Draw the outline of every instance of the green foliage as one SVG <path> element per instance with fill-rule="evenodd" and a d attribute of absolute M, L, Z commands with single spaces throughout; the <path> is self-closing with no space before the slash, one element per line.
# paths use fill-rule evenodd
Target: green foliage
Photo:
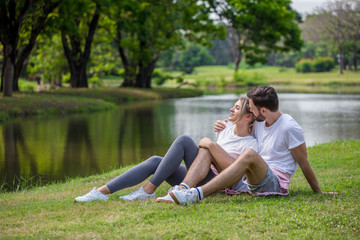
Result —
<path fill-rule="evenodd" d="M 36 90 L 37 83 L 36 82 L 32 82 L 20 79 L 19 80 L 19 87 L 20 91 L 25 91 L 32 92 Z"/>
<path fill-rule="evenodd" d="M 253 74 L 247 72 L 246 70 L 241 70 L 236 72 L 235 71 L 233 78 L 233 82 L 234 82 L 239 86 L 248 86 L 265 85 L 269 84 L 266 80 L 266 78 L 264 74 L 256 72 L 251 73 Z"/>
<path fill-rule="evenodd" d="M 276 1 L 270 0 L 256 1 L 240 0 L 234 1 L 230 0 L 224 1 L 221 0 L 211 1 L 213 8 L 222 18 L 230 31 L 231 35 L 237 35 L 231 40 L 235 43 L 238 50 L 238 56 L 245 55 L 245 60 L 250 64 L 254 64 L 258 62 L 266 63 L 266 58 L 270 52 L 286 52 L 290 50 L 300 50 L 303 43 L 300 35 L 301 31 L 296 22 L 296 12 L 289 8 L 290 1 L 286 0 L 280 0 Z"/>
<path fill-rule="evenodd" d="M 307 73 L 310 72 L 324 72 L 329 71 L 335 67 L 335 63 L 333 59 L 328 57 L 324 57 L 320 58 L 317 58 L 313 60 L 311 59 L 302 59 L 296 64 L 295 68 L 297 72 Z"/>
<path fill-rule="evenodd" d="M 180 54 L 179 63 L 180 67 L 180 71 L 181 70 L 188 74 L 192 73 L 195 67 L 199 66 L 210 65 L 214 63 L 214 59 L 209 53 L 207 49 L 198 45 L 190 45 L 187 49 Z"/>
<path fill-rule="evenodd" d="M 61 85 L 62 80 L 64 76 L 68 71 L 68 67 L 62 48 L 60 35 L 56 34 L 50 37 L 47 37 L 43 35 L 39 38 L 39 42 L 38 47 L 35 48 L 29 59 L 29 63 L 27 68 L 28 74 L 28 78 L 40 78 L 43 83 L 49 83 L 55 85 Z"/>
<path fill-rule="evenodd" d="M 159 69 L 155 69 L 152 75 L 152 81 L 154 81 L 159 87 L 159 85 L 163 85 L 164 84 L 166 80 L 170 80 L 174 78 L 173 77 L 172 75 L 168 73 L 164 73 L 160 70 Z"/>
<path fill-rule="evenodd" d="M 160 54 L 165 51 L 169 50 L 169 56 L 164 56 L 165 59 L 171 56 L 171 50 L 175 47 L 180 48 L 184 47 L 184 38 L 202 44 L 210 44 L 210 40 L 222 35 L 224 35 L 223 27 L 215 25 L 213 19 L 209 18 L 210 13 L 210 9 L 207 4 L 203 2 L 185 1 L 176 1 L 160 0 L 162 1 L 137 0 L 119 1 L 114 1 L 114 7 L 107 10 L 107 15 L 114 23 L 116 27 L 116 33 L 114 39 L 121 54 L 122 61 L 125 69 L 124 86 L 144 86 L 149 87 L 148 83 L 149 79 L 144 77 L 144 79 L 135 76 L 151 76 L 153 67 L 159 58 Z"/>
<path fill-rule="evenodd" d="M 295 68 L 297 72 L 301 72 L 305 73 L 313 71 L 312 70 L 312 65 L 313 61 L 310 59 L 301 59 L 297 64 L 296 62 Z"/>

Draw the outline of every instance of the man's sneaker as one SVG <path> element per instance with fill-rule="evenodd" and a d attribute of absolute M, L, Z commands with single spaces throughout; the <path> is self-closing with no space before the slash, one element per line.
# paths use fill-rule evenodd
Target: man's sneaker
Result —
<path fill-rule="evenodd" d="M 95 188 L 97 187 L 94 187 L 90 192 L 82 196 L 76 197 L 74 200 L 74 202 L 86 202 L 98 200 L 107 200 L 110 198 L 107 195 L 102 193 Z"/>
<path fill-rule="evenodd" d="M 184 189 L 175 191 L 175 190 L 169 193 L 173 200 L 179 205 L 185 205 L 188 203 L 195 203 L 199 201 L 199 198 L 198 191 L 196 188 L 193 188 L 189 189 Z"/>
<path fill-rule="evenodd" d="M 166 196 L 157 198 L 156 201 L 157 202 L 164 202 L 173 203 L 174 201 L 170 195 L 169 193 L 172 191 L 178 190 L 182 190 L 186 188 L 185 187 L 178 185 L 176 185 L 172 187 L 168 190 L 168 194 Z"/>
<path fill-rule="evenodd" d="M 142 186 L 140 186 L 139 189 L 129 194 L 124 196 L 120 196 L 119 199 L 124 200 L 130 201 L 135 200 L 142 200 L 151 198 L 155 198 L 156 196 L 156 192 L 149 194 L 145 192 Z"/>

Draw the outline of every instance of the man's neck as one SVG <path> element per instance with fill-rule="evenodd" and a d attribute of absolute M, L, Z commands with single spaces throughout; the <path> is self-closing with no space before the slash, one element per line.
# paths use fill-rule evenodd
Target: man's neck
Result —
<path fill-rule="evenodd" d="M 265 120 L 265 124 L 268 128 L 269 127 L 275 123 L 280 117 L 282 114 L 283 113 L 278 110 L 275 112 L 269 112 Z"/>

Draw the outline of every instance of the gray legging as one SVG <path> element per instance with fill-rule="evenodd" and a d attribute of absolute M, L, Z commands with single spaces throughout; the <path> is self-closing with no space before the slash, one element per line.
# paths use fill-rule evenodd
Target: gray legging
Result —
<path fill-rule="evenodd" d="M 184 178 L 187 172 L 196 157 L 198 153 L 199 149 L 195 142 L 188 136 L 182 135 L 175 140 L 164 157 L 153 156 L 122 174 L 105 185 L 109 188 L 111 194 L 122 189 L 136 185 L 148 178 L 152 173 L 153 175 L 150 181 L 151 183 L 158 187 L 163 181 L 167 181 L 172 186 L 180 184 Z M 210 169 L 207 177 L 200 183 L 201 185 L 211 180 L 215 175 Z M 186 167 L 180 163 L 184 160 Z"/>

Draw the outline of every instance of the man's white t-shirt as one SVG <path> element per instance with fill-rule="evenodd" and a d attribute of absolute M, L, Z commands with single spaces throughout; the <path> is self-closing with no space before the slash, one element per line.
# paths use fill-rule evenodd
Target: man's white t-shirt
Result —
<path fill-rule="evenodd" d="M 221 147 L 233 157 L 236 158 L 244 151 L 248 149 L 252 149 L 257 152 L 258 152 L 258 143 L 256 139 L 252 136 L 249 136 L 241 137 L 234 134 L 234 129 L 237 125 L 230 121 L 226 123 L 226 126 L 224 130 L 218 133 L 218 137 L 217 142 Z"/>
<path fill-rule="evenodd" d="M 292 154 L 290 150 L 297 147 L 305 142 L 304 134 L 301 127 L 290 115 L 286 114 L 282 114 L 278 120 L 275 123 L 268 127 L 265 126 L 265 121 L 261 122 L 255 121 L 252 132 L 252 135 L 258 140 L 259 148 L 259 154 L 265 161 L 269 166 L 272 169 L 278 170 L 282 172 L 290 175 L 294 174 L 297 168 L 297 163 Z"/>

